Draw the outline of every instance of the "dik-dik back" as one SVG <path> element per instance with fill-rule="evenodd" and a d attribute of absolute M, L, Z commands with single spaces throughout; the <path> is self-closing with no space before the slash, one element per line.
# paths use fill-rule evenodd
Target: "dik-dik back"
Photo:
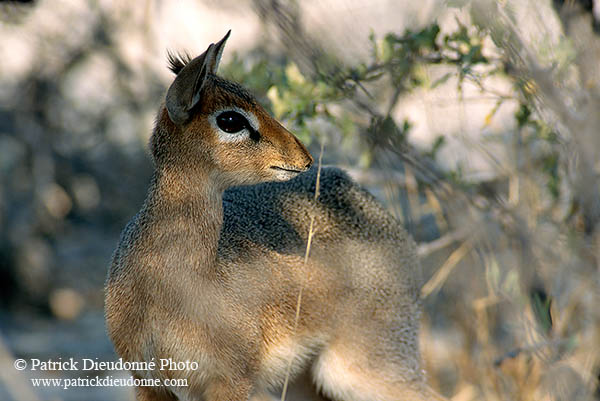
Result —
<path fill-rule="evenodd" d="M 307 371 L 319 391 L 334 400 L 414 400 L 439 399 L 424 383 L 418 348 L 419 303 L 418 270 L 414 244 L 400 225 L 372 197 L 336 168 L 320 170 L 318 199 L 315 194 L 318 173 L 306 148 L 273 118 L 240 86 L 215 75 L 227 36 L 191 61 L 171 57 L 171 68 L 177 75 L 159 112 L 151 143 L 155 172 L 143 207 L 126 228 L 115 253 L 106 286 L 106 317 L 109 334 L 119 355 L 126 361 L 193 361 L 197 369 L 161 369 L 133 371 L 135 377 L 159 379 L 165 386 L 137 388 L 137 400 L 234 400 L 263 399 L 271 391 L 279 391 L 290 369 L 292 379 Z M 312 218 L 314 222 L 310 257 L 303 261 Z M 173 385 L 169 379 L 184 379 L 187 386 Z M 296 307 L 301 292 L 301 309 L 296 323 Z"/>

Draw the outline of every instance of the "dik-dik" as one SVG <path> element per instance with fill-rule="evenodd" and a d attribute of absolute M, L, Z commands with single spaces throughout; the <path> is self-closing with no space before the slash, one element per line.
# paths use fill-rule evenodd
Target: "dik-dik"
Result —
<path fill-rule="evenodd" d="M 317 172 L 310 154 L 300 141 L 267 113 L 244 87 L 215 75 L 228 35 L 192 60 L 171 56 L 170 67 L 176 76 L 159 111 L 150 144 L 155 172 L 141 211 L 127 224 L 114 255 L 106 285 L 106 317 L 109 334 L 120 357 L 127 361 L 197 361 L 199 369 L 139 371 L 132 372 L 137 378 L 187 379 L 187 386 L 136 388 L 138 401 L 176 400 L 239 401 L 262 399 L 282 386 L 291 360 L 291 379 L 307 371 L 320 393 L 337 401 L 440 400 L 426 385 L 420 360 L 418 334 L 420 311 L 418 269 L 415 245 L 399 223 L 369 194 L 338 169 L 328 167 L 320 171 L 319 197 L 315 200 Z M 304 258 L 312 218 L 313 222 L 310 255 L 305 264 Z M 302 288 L 300 312 L 296 321 L 296 305 Z"/>

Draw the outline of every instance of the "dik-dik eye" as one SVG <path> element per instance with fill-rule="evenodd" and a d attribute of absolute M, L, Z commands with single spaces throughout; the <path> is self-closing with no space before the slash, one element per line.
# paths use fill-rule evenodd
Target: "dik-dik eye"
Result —
<path fill-rule="evenodd" d="M 219 128 L 224 131 L 228 133 L 236 133 L 242 131 L 243 129 L 250 128 L 250 125 L 247 119 L 241 114 L 235 111 L 226 111 L 220 114 L 216 118 L 216 122 Z"/>

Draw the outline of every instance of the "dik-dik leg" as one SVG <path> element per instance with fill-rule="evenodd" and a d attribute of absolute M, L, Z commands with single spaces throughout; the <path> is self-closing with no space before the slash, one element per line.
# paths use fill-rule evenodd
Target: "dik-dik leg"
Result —
<path fill-rule="evenodd" d="M 352 339 L 353 344 L 349 341 L 341 340 L 327 348 L 319 358 L 313 368 L 315 379 L 324 394 L 334 400 L 341 401 L 409 401 L 442 400 L 429 391 L 424 379 L 405 377 L 398 373 L 406 369 L 403 365 L 403 361 L 397 360 L 392 356 L 388 358 L 372 348 L 372 344 L 366 347 L 355 343 L 356 339 Z M 377 338 L 373 338 L 373 343 L 377 341 Z"/>
<path fill-rule="evenodd" d="M 246 379 L 234 380 L 233 378 L 225 377 L 220 379 L 214 380 L 209 383 L 205 392 L 205 401 L 248 401 L 252 390 L 252 385 L 250 380 Z"/>
<path fill-rule="evenodd" d="M 136 387 L 136 401 L 177 401 L 176 397 L 160 388 L 148 387 Z"/>
<path fill-rule="evenodd" d="M 317 358 L 312 369 L 314 379 L 325 395 L 337 401 L 398 401 L 403 400 L 412 401 L 441 400 L 427 386 L 421 366 L 418 344 L 418 301 L 408 294 L 391 297 L 372 298 L 366 303 L 358 302 L 354 313 L 343 318 L 334 338 Z M 398 298 L 402 301 L 395 301 L 391 298 Z"/>

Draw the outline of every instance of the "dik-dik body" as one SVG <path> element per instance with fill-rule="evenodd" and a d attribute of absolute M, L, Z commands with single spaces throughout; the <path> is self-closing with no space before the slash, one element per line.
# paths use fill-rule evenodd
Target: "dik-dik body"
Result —
<path fill-rule="evenodd" d="M 176 400 L 243 401 L 264 396 L 270 390 L 281 388 L 292 360 L 291 378 L 307 370 L 322 393 L 338 401 L 414 400 L 437 399 L 424 382 L 418 347 L 419 308 L 418 267 L 414 244 L 398 222 L 385 211 L 374 198 L 337 169 L 327 168 L 320 172 L 320 196 L 315 200 L 317 171 L 306 148 L 266 112 L 244 88 L 215 74 L 228 35 L 194 60 L 171 57 L 171 68 L 177 75 L 160 110 L 151 143 L 155 171 L 145 203 L 125 229 L 113 259 L 106 286 L 106 317 L 109 334 L 119 355 L 126 361 L 197 361 L 199 369 L 139 371 L 133 373 L 138 378 L 187 379 L 187 387 L 138 387 L 137 400 Z M 304 262 L 311 217 L 315 216 L 310 257 Z M 295 323 L 297 299 L 303 287 L 299 320 Z"/>

